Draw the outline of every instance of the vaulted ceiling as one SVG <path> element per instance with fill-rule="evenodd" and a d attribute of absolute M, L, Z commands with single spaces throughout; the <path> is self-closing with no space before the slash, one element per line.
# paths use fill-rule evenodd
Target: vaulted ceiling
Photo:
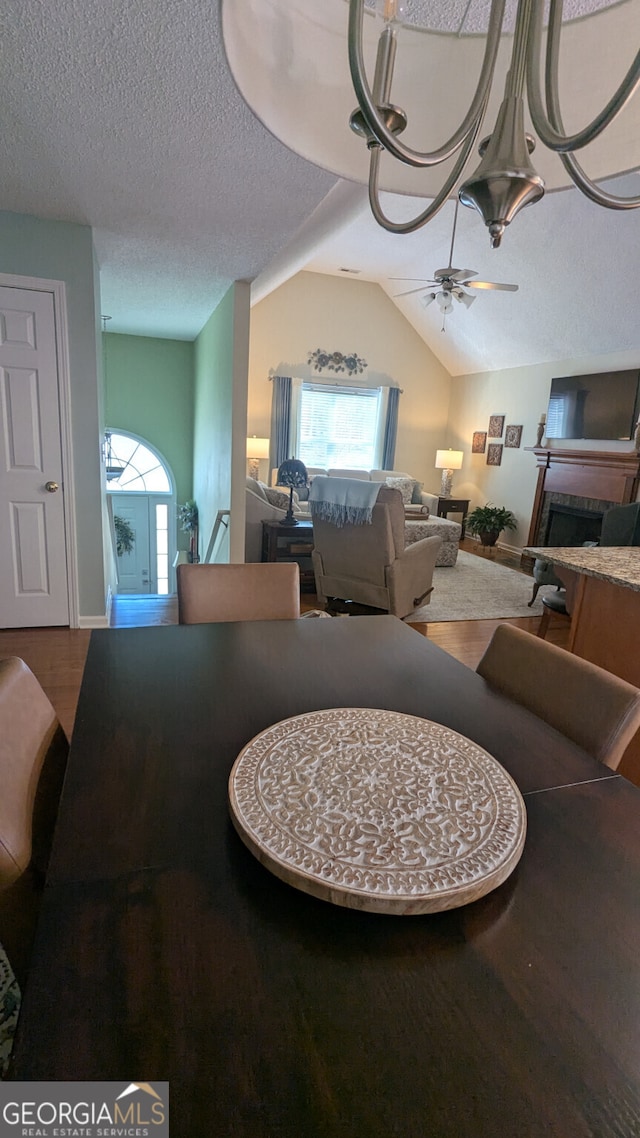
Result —
<path fill-rule="evenodd" d="M 370 218 L 364 189 L 304 160 L 275 138 L 248 108 L 233 82 L 223 48 L 219 7 L 211 0 L 64 0 L 27 0 L 4 8 L 0 53 L 4 89 L 0 106 L 0 209 L 92 225 L 101 273 L 102 311 L 111 316 L 110 331 L 193 339 L 233 280 L 256 280 L 255 299 L 302 267 L 334 275 L 350 269 L 352 278 L 378 282 L 452 374 L 626 350 L 640 350 L 637 268 L 640 245 L 640 211 L 615 213 L 596 207 L 572 189 L 550 194 L 518 216 L 500 250 L 490 251 L 483 225 L 468 211 L 461 209 L 453 261 L 484 279 L 518 283 L 518 293 L 481 292 L 469 310 L 457 305 L 444 326 L 435 305 L 424 310 L 419 295 L 396 299 L 395 294 L 413 286 L 389 277 L 429 277 L 448 262 L 453 210 L 452 202 L 420 233 L 402 238 L 384 233 Z M 389 210 L 415 212 L 416 202 L 395 196 Z M 640 175 L 625 178 L 625 192 L 640 192 Z"/>

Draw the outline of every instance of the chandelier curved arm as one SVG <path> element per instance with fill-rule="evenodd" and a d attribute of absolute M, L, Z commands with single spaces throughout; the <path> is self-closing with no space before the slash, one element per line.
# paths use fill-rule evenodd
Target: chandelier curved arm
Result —
<path fill-rule="evenodd" d="M 540 84 L 540 65 L 542 49 L 542 30 L 543 4 L 533 4 L 527 59 L 527 86 L 529 107 L 534 128 L 544 145 L 560 155 L 580 149 L 595 140 L 617 116 L 631 98 L 640 84 L 640 50 L 636 55 L 620 85 L 601 112 L 583 129 L 569 136 L 562 133 L 558 88 L 558 68 L 562 19 L 563 0 L 551 0 L 547 36 L 546 65 L 545 73 L 546 79 L 547 113 L 545 113 Z M 555 114 L 552 105 L 556 108 Z"/>
<path fill-rule="evenodd" d="M 358 102 L 369 129 L 375 137 L 379 145 L 405 164 L 420 168 L 437 165 L 451 157 L 472 132 L 477 133 L 482 122 L 494 73 L 506 0 L 492 0 L 484 57 L 477 88 L 464 121 L 448 141 L 434 152 L 420 152 L 401 143 L 385 124 L 374 101 L 367 79 L 364 64 L 362 33 L 364 0 L 349 0 L 348 49 L 352 81 Z"/>
<path fill-rule="evenodd" d="M 572 154 L 560 154 L 559 156 L 565 168 L 578 188 L 582 191 L 584 195 L 598 205 L 617 210 L 640 208 L 640 196 L 626 198 L 610 194 L 590 180 L 578 162 Z"/>
<path fill-rule="evenodd" d="M 376 222 L 388 232 L 402 234 L 413 232 L 428 223 L 441 209 L 458 180 L 476 140 L 482 121 L 485 107 L 472 132 L 464 142 L 463 146 L 449 175 L 440 191 L 426 209 L 413 220 L 405 222 L 394 222 L 387 218 L 382 210 L 379 195 L 379 171 L 381 152 L 380 147 L 372 147 L 370 153 L 369 200 L 372 213 Z"/>
<path fill-rule="evenodd" d="M 600 206 L 617 210 L 626 210 L 640 207 L 640 196 L 627 198 L 611 194 L 594 183 L 587 175 L 573 153 L 560 151 L 559 156 L 565 168 L 576 185 L 585 196 Z M 557 47 L 550 71 L 549 59 L 547 65 L 546 96 L 550 122 L 556 133 L 564 130 L 559 100 L 557 77 Z M 556 22 L 558 17 L 553 9 L 557 8 L 556 0 L 552 0 L 552 9 L 550 17 Z M 562 5 L 560 2 L 560 17 Z"/>

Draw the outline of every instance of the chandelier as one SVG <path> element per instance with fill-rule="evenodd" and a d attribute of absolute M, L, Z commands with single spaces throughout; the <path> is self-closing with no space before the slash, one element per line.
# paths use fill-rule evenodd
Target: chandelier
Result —
<path fill-rule="evenodd" d="M 397 31 L 404 13 L 404 0 L 378 0 L 376 5 L 384 26 L 379 36 L 373 84 L 369 85 L 363 58 L 363 0 L 349 0 L 348 46 L 350 74 L 359 105 L 350 118 L 351 128 L 365 139 L 369 152 L 369 202 L 376 221 L 390 233 L 412 233 L 432 219 L 455 189 L 461 203 L 478 211 L 489 231 L 491 246 L 497 248 L 507 227 L 522 207 L 542 198 L 546 185 L 530 160 L 536 141 L 524 128 L 525 83 L 530 117 L 540 141 L 558 155 L 574 184 L 596 204 L 619 211 L 640 206 L 640 196 L 625 198 L 609 194 L 588 178 L 574 154 L 596 139 L 621 112 L 640 84 L 640 50 L 607 105 L 582 129 L 570 135 L 565 134 L 560 104 L 558 78 L 563 0 L 550 0 L 545 59 L 544 98 L 541 83 L 543 0 L 519 0 L 511 56 L 502 103 L 492 133 L 479 143 L 480 163 L 474 173 L 459 184 L 464 168 L 480 132 L 491 90 L 504 16 L 505 0 L 492 0 L 484 56 L 477 87 L 464 119 L 446 143 L 431 152 L 421 152 L 404 145 L 399 137 L 409 122 L 405 110 L 392 102 L 392 87 L 397 48 Z M 438 193 L 424 210 L 410 221 L 394 222 L 383 213 L 379 189 L 380 157 L 384 151 L 400 162 L 416 168 L 433 167 L 454 158 L 454 164 Z"/>
<path fill-rule="evenodd" d="M 104 433 L 103 454 L 107 481 L 110 482 L 120 478 L 125 469 L 125 463 L 116 457 L 113 452 L 111 431 L 107 429 Z"/>

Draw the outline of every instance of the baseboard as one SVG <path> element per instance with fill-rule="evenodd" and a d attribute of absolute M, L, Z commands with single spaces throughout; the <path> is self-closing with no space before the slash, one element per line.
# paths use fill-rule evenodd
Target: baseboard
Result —
<path fill-rule="evenodd" d="M 105 615 L 80 616 L 78 627 L 81 629 L 96 629 L 109 628 L 109 618 Z"/>
<path fill-rule="evenodd" d="M 78 627 L 82 629 L 101 629 L 110 627 L 111 613 L 113 598 L 111 586 L 108 586 L 105 609 L 105 614 L 96 615 L 80 616 L 79 619 Z"/>
<path fill-rule="evenodd" d="M 523 548 L 518 546 L 514 546 L 506 543 L 498 542 L 498 547 L 502 550 L 509 553 L 518 556 L 522 556 Z"/>

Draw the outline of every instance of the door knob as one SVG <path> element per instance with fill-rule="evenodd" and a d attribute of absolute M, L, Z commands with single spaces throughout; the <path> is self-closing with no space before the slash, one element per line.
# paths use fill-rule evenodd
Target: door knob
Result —
<path fill-rule="evenodd" d="M 57 492 L 59 488 L 59 484 L 55 481 L 47 481 L 45 484 L 45 488 L 49 493 L 53 493 Z"/>

